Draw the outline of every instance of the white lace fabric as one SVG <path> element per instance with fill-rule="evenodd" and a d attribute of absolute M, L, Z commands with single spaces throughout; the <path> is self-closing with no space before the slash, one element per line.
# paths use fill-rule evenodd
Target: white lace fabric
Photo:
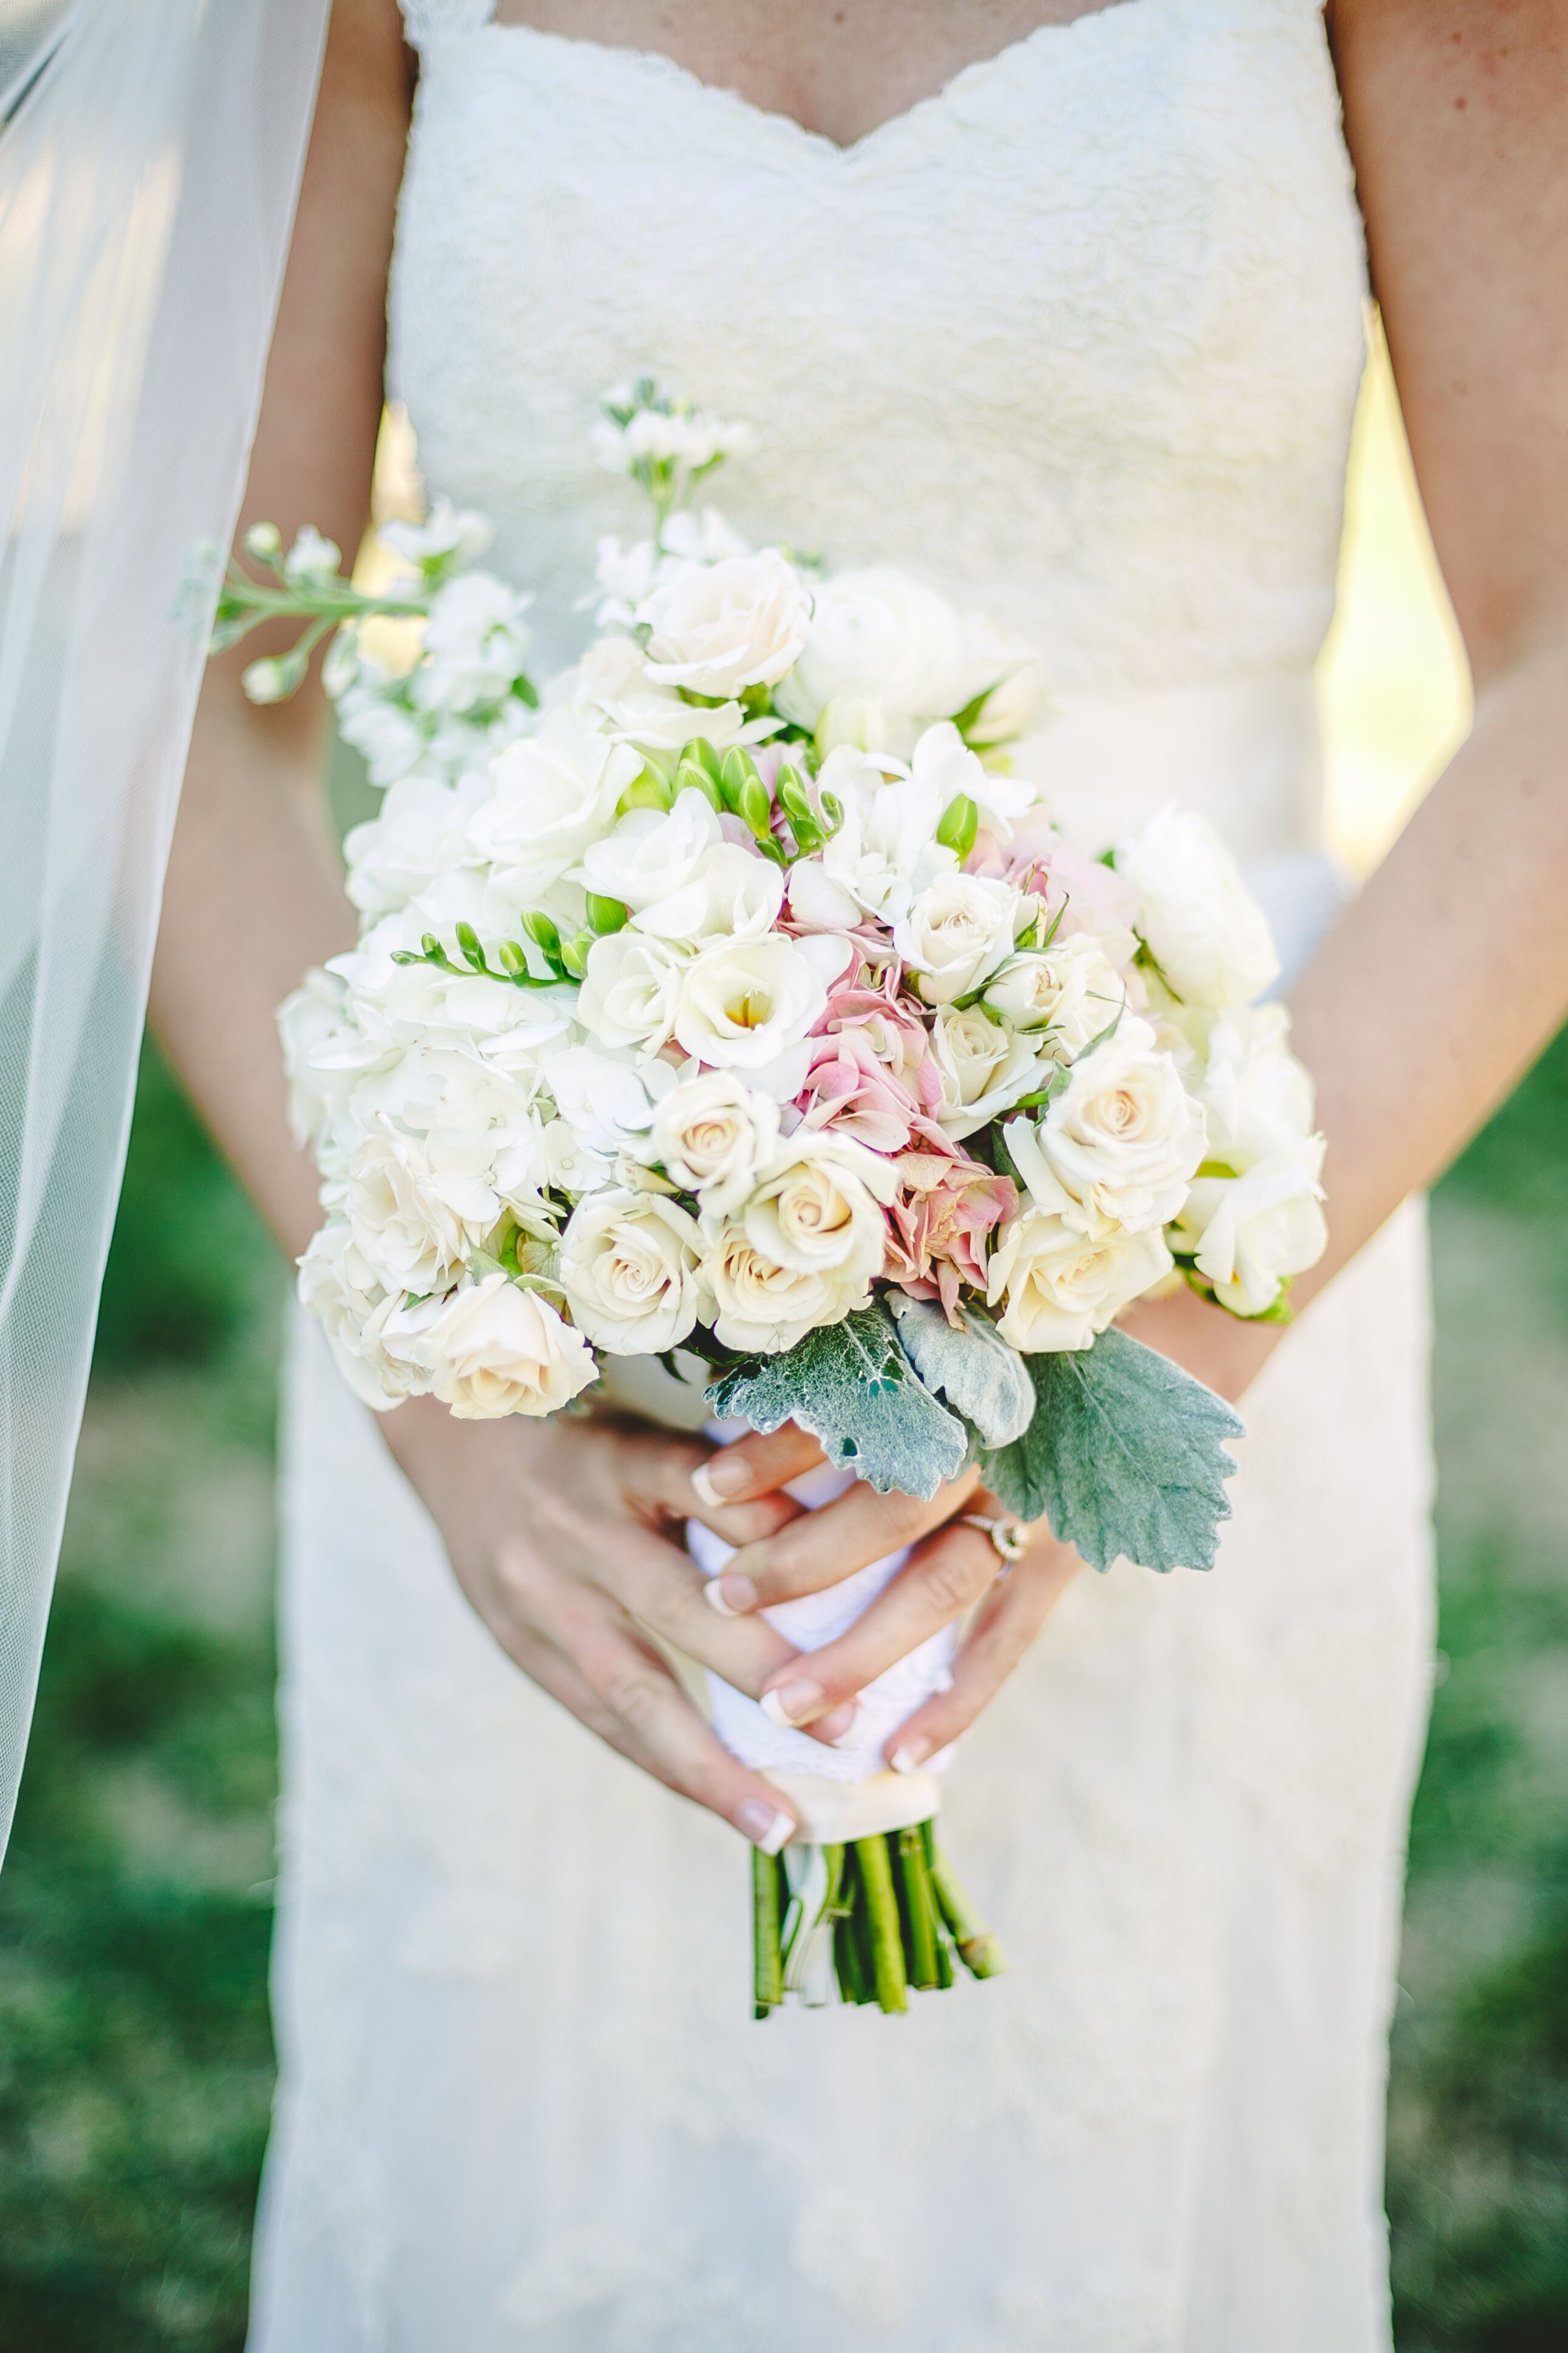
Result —
<path fill-rule="evenodd" d="M 435 1535 L 310 1332 L 297 1333 L 286 1425 L 284 1866 L 278 1986 L 283 2084 L 259 2252 L 255 2353 L 778 2353 L 801 2344 L 843 2353 L 1387 2353 L 1377 2124 L 1405 1815 L 1425 1714 L 1430 1630 L 1425 1241 L 1406 1210 L 1287 1337 L 1249 1401 L 1232 1520 L 1211 1575 L 1080 1577 L 946 1778 L 944 1839 L 1010 1956 L 1007 1978 L 918 2000 L 903 2021 L 853 2011 L 748 2017 L 746 1859 L 733 1834 L 617 1760 L 508 1665 L 458 1596 Z M 743 530 L 819 545 L 838 563 L 890 559 L 981 602 L 1042 648 L 1061 714 L 1034 750 L 1086 835 L 1165 791 L 1207 809 L 1253 859 L 1301 852 L 1316 828 L 1310 665 L 1331 607 L 1342 470 L 1361 356 L 1364 267 L 1331 74 L 1314 0 L 1133 0 L 1033 37 L 844 153 L 654 59 L 490 23 L 484 0 L 414 0 L 422 72 L 392 288 L 393 363 L 431 486 L 496 514 L 505 565 L 537 593 L 545 661 L 565 655 L 597 533 L 636 527 L 623 489 L 591 470 L 584 438 L 601 388 L 638 366 L 763 432 L 724 494 Z"/>

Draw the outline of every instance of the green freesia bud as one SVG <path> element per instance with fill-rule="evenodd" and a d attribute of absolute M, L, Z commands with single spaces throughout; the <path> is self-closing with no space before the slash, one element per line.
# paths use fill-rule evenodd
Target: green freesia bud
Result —
<path fill-rule="evenodd" d="M 616 806 L 616 815 L 623 815 L 634 808 L 651 808 L 661 811 L 669 809 L 674 797 L 674 789 L 668 779 L 650 765 L 646 765 L 621 795 Z"/>
<path fill-rule="evenodd" d="M 541 911 L 528 911 L 521 916 L 521 926 L 526 935 L 538 946 L 552 964 L 558 964 L 561 959 L 561 941 L 557 927 L 551 918 Z"/>
<path fill-rule="evenodd" d="M 772 803 L 765 786 L 754 769 L 741 789 L 738 813 L 754 837 L 760 841 L 770 835 L 772 822 Z"/>
<path fill-rule="evenodd" d="M 725 754 L 721 767 L 721 785 L 727 799 L 738 812 L 746 785 L 753 778 L 760 781 L 760 773 L 751 754 L 743 746 L 733 746 Z"/>
<path fill-rule="evenodd" d="M 629 918 L 629 909 L 626 904 L 612 898 L 589 892 L 586 895 L 586 910 L 589 925 L 594 933 L 601 936 L 617 932 L 626 925 Z"/>
<path fill-rule="evenodd" d="M 515 976 L 526 976 L 530 969 L 524 950 L 517 942 L 509 940 L 501 943 L 498 954 L 500 965 L 506 972 Z"/>
<path fill-rule="evenodd" d="M 939 824 L 936 837 L 939 843 L 952 850 L 961 863 L 973 849 L 978 829 L 978 810 L 975 802 L 966 795 L 958 795 L 947 807 Z"/>
<path fill-rule="evenodd" d="M 580 980 L 585 976 L 588 953 L 594 944 L 592 933 L 584 932 L 561 946 L 560 960 L 564 969 L 571 977 Z"/>
<path fill-rule="evenodd" d="M 703 763 L 684 755 L 676 772 L 675 786 L 677 795 L 684 789 L 695 789 L 700 792 L 717 812 L 722 812 L 725 806 L 719 784 Z"/>
<path fill-rule="evenodd" d="M 694 760 L 705 770 L 715 786 L 721 785 L 722 765 L 720 755 L 708 739 L 698 737 L 688 744 L 682 754 L 682 764 Z"/>

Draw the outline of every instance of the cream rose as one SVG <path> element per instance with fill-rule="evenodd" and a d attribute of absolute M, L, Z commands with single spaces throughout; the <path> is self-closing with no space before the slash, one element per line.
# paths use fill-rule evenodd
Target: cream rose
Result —
<path fill-rule="evenodd" d="M 806 1036 L 825 1008 L 827 990 L 813 963 L 784 937 L 773 934 L 758 938 L 721 939 L 700 952 L 684 968 L 674 1033 L 684 1051 L 707 1065 L 761 1069 Z"/>
<path fill-rule="evenodd" d="M 1017 1120 L 1004 1130 L 1008 1150 L 1037 1207 L 1056 1212 L 1086 1234 L 1111 1222 L 1136 1231 L 1164 1225 L 1180 1212 L 1191 1177 L 1204 1156 L 1206 1138 L 1203 1108 L 1187 1092 L 1172 1060 L 1154 1047 L 1152 1029 L 1140 1019 L 1127 1018 L 1112 1038 L 1073 1065 L 1067 1084 L 1037 1125 Z"/>
<path fill-rule="evenodd" d="M 494 1419 L 514 1414 L 536 1417 L 553 1413 L 597 1377 L 597 1364 L 584 1335 L 570 1326 L 538 1293 L 517 1285 L 500 1271 L 452 1293 L 420 1335 L 420 1352 L 430 1371 L 434 1393 L 459 1419 Z"/>
<path fill-rule="evenodd" d="M 1287 1281 L 1318 1262 L 1328 1239 L 1320 1177 L 1325 1145 L 1322 1136 L 1310 1136 L 1296 1148 L 1260 1160 L 1236 1178 L 1200 1176 L 1194 1181 L 1175 1232 L 1194 1251 L 1196 1270 L 1212 1282 L 1219 1302 L 1241 1316 L 1261 1314 L 1279 1302 Z"/>
<path fill-rule="evenodd" d="M 887 1228 L 881 1204 L 892 1198 L 897 1181 L 892 1163 L 849 1138 L 801 1129 L 782 1145 L 773 1164 L 764 1170 L 738 1219 L 758 1255 L 794 1271 L 833 1278 L 855 1293 L 854 1304 L 861 1304 L 887 1254 Z"/>
<path fill-rule="evenodd" d="M 600 1046 L 656 1055 L 672 1035 L 686 959 L 667 943 L 627 929 L 597 939 L 590 950 L 578 1001 L 578 1019 Z"/>
<path fill-rule="evenodd" d="M 766 1095 L 748 1087 L 729 1071 L 710 1071 L 679 1082 L 658 1107 L 647 1142 L 647 1151 L 678 1186 L 698 1195 L 705 1209 L 725 1216 L 743 1202 L 760 1169 L 771 1160 L 779 1143 L 779 1106 Z"/>
<path fill-rule="evenodd" d="M 703 1263 L 703 1279 L 712 1303 L 714 1334 L 721 1345 L 738 1351 L 764 1355 L 784 1352 L 811 1331 L 839 1322 L 853 1309 L 865 1303 L 866 1285 L 858 1281 L 788 1266 L 754 1245 L 742 1224 L 732 1223 L 719 1229 Z"/>
<path fill-rule="evenodd" d="M 1131 882 L 1139 896 L 1136 927 L 1172 989 L 1187 1004 L 1219 1008 L 1247 1003 L 1278 978 L 1279 965 L 1269 927 L 1230 852 L 1205 818 L 1168 806 L 1117 846 L 1116 872 Z"/>
<path fill-rule="evenodd" d="M 996 1329 L 1016 1347 L 1025 1354 L 1085 1349 L 1123 1307 L 1173 1271 L 1173 1262 L 1161 1233 L 1152 1228 L 1138 1233 L 1112 1227 L 1095 1239 L 1067 1224 L 1061 1217 L 1031 1208 L 1007 1221 L 1000 1231 L 988 1265 L 987 1303 L 1006 1303 Z"/>
<path fill-rule="evenodd" d="M 752 686 L 774 684 L 791 668 L 805 643 L 812 603 L 795 570 L 776 548 L 755 554 L 684 568 L 657 586 L 638 608 L 638 619 L 649 628 L 647 650 L 648 674 L 657 683 L 718 698 L 737 697 Z"/>
<path fill-rule="evenodd" d="M 947 1004 L 976 988 L 1012 952 L 1018 925 L 1030 902 L 1008 882 L 954 871 L 939 876 L 915 900 L 908 915 L 894 927 L 895 944 L 907 965 L 915 973 L 920 994 L 931 1005 Z"/>
<path fill-rule="evenodd" d="M 938 1011 L 931 1034 L 931 1055 L 943 1091 L 940 1116 L 944 1131 L 957 1142 L 1015 1104 L 1035 1084 L 1039 1069 L 1037 1040 L 1009 1029 L 977 1006 L 963 1009 L 946 1006 Z"/>
<path fill-rule="evenodd" d="M 1128 983 L 1092 935 L 1079 935 L 1060 941 L 1044 953 L 1024 953 L 1007 960 L 985 986 L 982 1000 L 1013 1029 L 1038 1034 L 1040 1045 L 1058 1060 L 1068 1060 L 1108 1029 L 1128 1005 Z"/>
<path fill-rule="evenodd" d="M 698 1227 L 689 1213 L 664 1195 L 615 1187 L 584 1198 L 573 1211 L 561 1241 L 560 1273 L 576 1326 L 595 1345 L 616 1355 L 655 1355 L 675 1346 L 689 1335 L 698 1318 L 700 1303 Z"/>

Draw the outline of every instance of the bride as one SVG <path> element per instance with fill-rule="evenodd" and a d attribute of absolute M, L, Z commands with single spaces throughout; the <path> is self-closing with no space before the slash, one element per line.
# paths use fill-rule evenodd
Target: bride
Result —
<path fill-rule="evenodd" d="M 416 1401 L 374 1422 L 301 1325 L 286 1377 L 283 1860 L 275 1978 L 282 2079 L 258 2250 L 254 2353 L 715 2353 L 881 2343 L 916 2353 L 1358 2353 L 1390 2342 L 1379 2130 L 1405 1813 L 1424 1728 L 1431 1637 L 1423 1186 L 1506 1088 L 1568 1007 L 1562 744 L 1568 739 L 1568 338 L 1563 318 L 1568 55 L 1553 0 L 1335 1 L 1166 0 L 337 0 L 252 467 L 246 517 L 361 538 L 387 356 L 429 486 L 499 521 L 498 567 L 537 591 L 539 668 L 563 661 L 596 535 L 630 521 L 586 454 L 599 390 L 640 367 L 760 435 L 725 486 L 739 527 L 927 574 L 1042 649 L 1055 711 L 1016 763 L 1089 848 L 1168 797 L 1205 808 L 1253 871 L 1288 947 L 1323 927 L 1311 667 L 1329 619 L 1370 251 L 1422 484 L 1479 689 L 1473 737 L 1291 993 L 1327 1134 L 1333 1247 L 1296 1329 L 1243 1327 L 1190 1296 L 1142 1309 L 1137 1331 L 1247 1407 L 1234 1514 L 1213 1577 L 1089 1576 L 1045 1531 L 1004 1583 L 963 1481 L 927 1504 L 861 1491 L 806 1519 L 779 1492 L 816 1454 L 790 1431 L 729 1451 L 631 1421 L 464 1423 Z M 649 1637 L 664 1638 L 831 1740 L 862 1684 L 942 1622 L 978 1606 L 952 1683 L 889 1744 L 917 1759 L 968 1731 L 951 1791 L 954 1844 L 1008 1947 L 1012 1974 L 910 2013 L 745 2016 L 742 1838 L 773 1844 L 791 1826 L 772 1787 L 723 1753 Z M 291 1254 L 317 1223 L 313 1173 L 287 1145 L 273 1006 L 353 934 L 318 799 L 321 699 L 258 712 L 239 694 L 237 656 L 215 665 L 199 711 L 154 971 L 153 1018 L 194 1093 Z M 912 1542 L 910 1565 L 858 1630 L 805 1662 L 756 1613 Z M 681 1549 L 688 1514 L 740 1547 L 717 1613 Z"/>

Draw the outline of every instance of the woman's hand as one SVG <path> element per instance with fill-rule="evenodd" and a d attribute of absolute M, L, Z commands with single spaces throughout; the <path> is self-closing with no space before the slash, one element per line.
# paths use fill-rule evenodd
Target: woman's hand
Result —
<path fill-rule="evenodd" d="M 753 1696 L 795 1653 L 763 1620 L 721 1617 L 703 1602 L 703 1578 L 681 1546 L 685 1518 L 695 1515 L 731 1545 L 762 1541 L 799 1515 L 799 1505 L 773 1492 L 723 1504 L 695 1490 L 692 1476 L 710 1452 L 703 1442 L 605 1417 L 482 1421 L 458 1419 L 430 1398 L 400 1406 L 382 1423 L 391 1451 L 436 1520 L 462 1591 L 503 1650 L 527 1674 L 612 1746 L 672 1788 L 716 1812 L 768 1852 L 777 1852 L 795 1825 L 769 1783 L 731 1757 L 686 1695 L 649 1636 L 661 1637 Z"/>

